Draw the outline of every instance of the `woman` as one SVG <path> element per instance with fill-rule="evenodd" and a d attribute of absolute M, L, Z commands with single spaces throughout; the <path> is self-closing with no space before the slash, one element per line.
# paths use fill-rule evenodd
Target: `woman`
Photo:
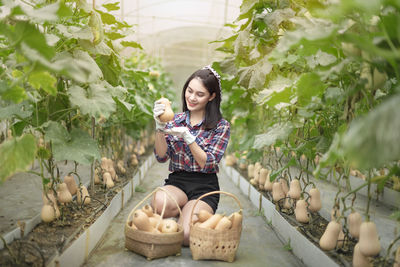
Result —
<path fill-rule="evenodd" d="M 208 66 L 193 73 L 184 84 L 182 95 L 183 112 L 175 115 L 173 121 L 168 123 L 161 123 L 158 117 L 165 111 L 165 105 L 156 100 L 153 112 L 156 123 L 155 156 L 159 162 L 165 162 L 170 158 L 169 170 L 171 172 L 165 182 L 164 188 L 173 196 L 182 210 L 182 215 L 179 219 L 184 231 L 184 245 L 189 246 L 190 215 L 196 199 L 207 192 L 219 190 L 218 178 L 216 174 L 219 170 L 218 164 L 222 157 L 227 146 L 230 135 L 230 125 L 222 116 L 220 111 L 221 93 L 220 76 L 212 67 Z M 219 200 L 219 193 L 204 198 L 195 206 L 194 214 L 203 209 L 215 214 Z M 163 217 L 176 217 L 180 213 L 174 201 L 167 197 L 166 209 Z M 158 191 L 155 196 L 152 203 L 153 208 L 160 214 L 164 200 L 164 192 Z"/>

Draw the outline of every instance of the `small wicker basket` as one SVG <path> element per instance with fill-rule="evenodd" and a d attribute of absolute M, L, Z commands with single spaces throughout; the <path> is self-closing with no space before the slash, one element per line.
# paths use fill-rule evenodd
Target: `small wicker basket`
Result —
<path fill-rule="evenodd" d="M 179 212 L 181 213 L 180 208 L 175 199 L 170 194 L 168 191 L 160 187 L 158 187 L 135 206 L 128 216 L 125 225 L 125 246 L 127 249 L 144 256 L 149 260 L 175 255 L 177 256 L 181 254 L 181 249 L 184 236 L 182 226 L 178 224 L 178 232 L 174 233 L 155 233 L 147 232 L 132 228 L 132 216 L 139 206 L 147 199 L 158 191 L 161 190 L 165 192 L 165 196 L 163 208 L 161 213 L 161 217 L 163 216 L 165 209 L 167 195 L 173 200 L 178 207 Z"/>
<path fill-rule="evenodd" d="M 205 194 L 198 198 L 195 203 L 192 210 L 190 226 L 190 248 L 193 260 L 199 260 L 203 259 L 212 260 L 212 259 L 230 262 L 234 261 L 236 252 L 238 248 L 241 234 L 242 226 L 237 229 L 221 230 L 209 229 L 201 228 L 193 224 L 192 218 L 194 209 L 199 200 L 209 195 L 220 193 L 225 194 L 233 198 L 237 203 L 242 212 L 242 207 L 237 197 L 230 193 L 222 191 L 214 191 Z"/>

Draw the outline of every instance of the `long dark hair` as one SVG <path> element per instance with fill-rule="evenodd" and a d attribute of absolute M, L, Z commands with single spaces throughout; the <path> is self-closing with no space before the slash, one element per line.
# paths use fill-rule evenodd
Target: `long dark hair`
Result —
<path fill-rule="evenodd" d="M 213 100 L 209 101 L 206 105 L 205 116 L 204 120 L 203 125 L 206 130 L 210 130 L 216 128 L 218 121 L 223 117 L 220 110 L 221 94 L 221 90 L 218 79 L 216 77 L 209 69 L 201 69 L 196 71 L 188 78 L 183 87 L 182 94 L 182 100 L 183 112 L 189 111 L 188 110 L 185 99 L 185 92 L 189 84 L 192 79 L 197 78 L 201 81 L 210 94 L 211 96 L 214 92 L 216 95 Z"/>

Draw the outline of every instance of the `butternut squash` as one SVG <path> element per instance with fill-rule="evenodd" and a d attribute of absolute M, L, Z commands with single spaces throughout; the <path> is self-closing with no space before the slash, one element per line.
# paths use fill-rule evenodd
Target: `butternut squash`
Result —
<path fill-rule="evenodd" d="M 211 229 L 215 229 L 216 226 L 221 219 L 222 219 L 223 215 L 219 214 L 214 214 L 208 219 L 204 222 L 199 225 L 199 227 L 204 228 Z"/>
<path fill-rule="evenodd" d="M 238 211 L 240 212 L 236 212 L 232 213 L 232 222 L 231 229 L 238 229 L 242 226 L 242 222 L 243 218 L 242 211 Z"/>
<path fill-rule="evenodd" d="M 283 207 L 286 209 L 291 209 L 292 205 L 292 201 L 293 202 L 289 195 L 289 191 L 288 194 L 286 196 Z"/>
<path fill-rule="evenodd" d="M 360 234 L 360 228 L 362 221 L 362 217 L 359 212 L 354 211 L 349 214 L 348 219 L 349 232 L 351 236 L 358 239 Z"/>
<path fill-rule="evenodd" d="M 99 173 L 97 169 L 95 169 L 94 179 L 94 183 L 97 184 L 101 184 L 100 178 L 99 177 Z"/>
<path fill-rule="evenodd" d="M 288 196 L 293 199 L 297 200 L 300 199 L 301 193 L 301 188 L 299 179 L 293 179 L 290 183 L 290 188 L 288 192 Z"/>
<path fill-rule="evenodd" d="M 372 267 L 372 265 L 369 258 L 362 254 L 360 250 L 359 243 L 358 243 L 354 246 L 353 255 L 353 260 L 352 258 L 353 267 Z"/>
<path fill-rule="evenodd" d="M 159 118 L 161 122 L 167 122 L 172 121 L 174 117 L 174 113 L 171 107 L 171 102 L 166 98 L 162 98 L 158 100 L 165 105 L 165 109 L 163 114 L 159 115 Z"/>
<path fill-rule="evenodd" d="M 272 192 L 273 200 L 274 202 L 278 202 L 279 200 L 284 198 L 285 196 L 285 195 L 282 189 L 281 183 L 277 181 L 275 181 L 272 186 Z"/>
<path fill-rule="evenodd" d="M 58 199 L 60 203 L 68 203 L 72 201 L 72 196 L 70 192 L 66 183 L 62 183 L 58 185 L 58 188 L 57 193 Z"/>
<path fill-rule="evenodd" d="M 230 220 L 225 216 L 221 218 L 215 227 L 215 230 L 227 230 L 231 228 L 232 224 L 231 220 Z"/>
<path fill-rule="evenodd" d="M 264 190 L 267 191 L 272 191 L 273 184 L 270 180 L 270 176 L 271 172 L 270 170 L 267 175 L 266 180 L 264 184 Z"/>
<path fill-rule="evenodd" d="M 234 166 L 237 162 L 237 158 L 232 154 L 228 155 L 227 155 L 225 159 L 225 164 L 228 166 Z"/>
<path fill-rule="evenodd" d="M 254 164 L 249 164 L 248 167 L 248 178 L 250 179 L 254 177 Z"/>
<path fill-rule="evenodd" d="M 400 248 L 399 246 L 396 252 L 394 260 L 395 260 L 393 267 L 400 267 Z"/>
<path fill-rule="evenodd" d="M 80 189 L 78 189 L 77 193 L 77 197 L 76 197 L 78 204 L 82 204 L 82 201 L 84 201 L 85 206 L 91 202 L 87 188 L 83 185 L 81 185 Z M 81 193 L 82 191 L 82 195 Z"/>
<path fill-rule="evenodd" d="M 133 215 L 132 221 L 139 230 L 148 232 L 152 232 L 154 231 L 154 227 L 151 224 L 149 218 L 146 214 L 146 213 L 141 210 L 136 210 Z"/>
<path fill-rule="evenodd" d="M 66 175 L 63 180 L 65 184 L 66 184 L 69 191 L 71 195 L 75 195 L 77 191 L 77 187 L 78 188 L 75 180 L 73 176 L 71 175 Z"/>
<path fill-rule="evenodd" d="M 153 215 L 153 211 L 152 207 L 148 204 L 146 204 L 146 205 L 142 207 L 142 211 L 145 212 L 148 217 L 152 217 Z"/>
<path fill-rule="evenodd" d="M 366 256 L 370 256 L 370 257 L 378 255 L 381 249 L 380 243 L 377 232 L 375 223 L 370 221 L 366 221 L 361 224 L 360 228 L 359 245 L 361 253 Z"/>
<path fill-rule="evenodd" d="M 259 189 L 264 190 L 264 186 L 267 179 L 269 173 L 269 169 L 263 168 L 260 169 L 259 177 L 259 181 L 258 186 L 259 184 Z"/>
<path fill-rule="evenodd" d="M 287 181 L 285 178 L 281 177 L 279 180 L 280 184 L 281 182 L 281 187 L 284 194 L 286 196 L 289 191 L 289 189 Z"/>
<path fill-rule="evenodd" d="M 114 187 L 114 183 L 110 173 L 109 172 L 105 172 L 103 175 L 103 184 L 105 184 L 108 189 Z"/>
<path fill-rule="evenodd" d="M 48 223 L 52 221 L 56 218 L 54 207 L 48 204 L 44 204 L 42 207 L 41 212 L 41 218 L 43 222 Z"/>
<path fill-rule="evenodd" d="M 197 215 L 199 223 L 200 222 L 204 222 L 210 218 L 213 214 L 205 210 L 200 210 Z"/>
<path fill-rule="evenodd" d="M 296 205 L 295 212 L 295 216 L 297 221 L 303 223 L 308 223 L 309 221 L 309 215 L 307 209 L 307 205 L 308 203 L 303 199 L 299 199 L 301 200 L 297 200 Z"/>
<path fill-rule="evenodd" d="M 173 233 L 178 231 L 178 225 L 176 221 L 171 219 L 164 219 L 163 222 L 161 232 L 164 233 Z"/>
<path fill-rule="evenodd" d="M 324 233 L 320 239 L 319 244 L 321 248 L 322 249 L 327 251 L 335 248 L 337 243 L 340 231 L 341 226 L 338 222 L 334 221 L 330 221 L 332 222 L 329 222 L 326 229 Z"/>
<path fill-rule="evenodd" d="M 309 190 L 310 198 L 310 203 L 309 207 L 310 211 L 315 212 L 319 211 L 322 207 L 322 204 L 320 196 L 320 192 L 317 188 L 313 188 Z"/>

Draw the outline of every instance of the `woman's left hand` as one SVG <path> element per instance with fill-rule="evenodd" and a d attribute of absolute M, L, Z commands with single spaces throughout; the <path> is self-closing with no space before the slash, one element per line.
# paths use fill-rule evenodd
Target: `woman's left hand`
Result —
<path fill-rule="evenodd" d="M 183 138 L 185 142 L 189 145 L 195 142 L 196 136 L 192 135 L 187 127 L 172 127 L 174 128 L 167 129 L 163 129 L 163 132 L 177 137 Z"/>

